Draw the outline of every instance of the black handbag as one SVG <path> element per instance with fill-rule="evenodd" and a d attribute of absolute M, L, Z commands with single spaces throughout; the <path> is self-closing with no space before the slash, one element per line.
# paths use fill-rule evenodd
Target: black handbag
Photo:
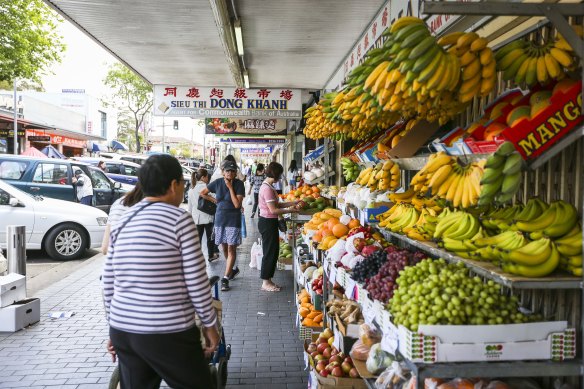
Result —
<path fill-rule="evenodd" d="M 208 200 L 200 196 L 199 196 L 197 208 L 200 211 L 209 215 L 215 215 L 217 206 L 214 202 Z"/>

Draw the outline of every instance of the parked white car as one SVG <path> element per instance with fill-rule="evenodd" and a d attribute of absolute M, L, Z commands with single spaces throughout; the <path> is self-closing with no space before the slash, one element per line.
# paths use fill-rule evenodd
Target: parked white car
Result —
<path fill-rule="evenodd" d="M 27 250 L 35 250 L 44 248 L 50 257 L 56 260 L 69 260 L 79 258 L 89 248 L 100 248 L 107 222 L 107 214 L 97 208 L 72 202 L 30 195 L 1 180 L 0 181 L 0 248 L 6 249 L 7 240 L 6 233 L 6 225 L 24 225 L 26 229 Z"/>

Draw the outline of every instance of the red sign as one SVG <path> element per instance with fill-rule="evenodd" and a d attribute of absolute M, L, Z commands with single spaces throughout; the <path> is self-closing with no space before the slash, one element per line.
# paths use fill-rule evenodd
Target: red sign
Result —
<path fill-rule="evenodd" d="M 84 140 L 75 139 L 58 135 L 48 134 L 43 131 L 37 130 L 27 130 L 26 133 L 27 136 L 50 136 L 50 143 L 55 144 L 62 144 L 66 146 L 77 148 L 86 148 L 86 141 Z"/>

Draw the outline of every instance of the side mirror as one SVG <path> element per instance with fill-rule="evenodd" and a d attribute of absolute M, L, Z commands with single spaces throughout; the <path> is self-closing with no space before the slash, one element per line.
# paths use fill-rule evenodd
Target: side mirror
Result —
<path fill-rule="evenodd" d="M 122 184 L 119 182 L 114 182 L 114 189 L 120 189 L 122 188 Z"/>
<path fill-rule="evenodd" d="M 19 207 L 24 205 L 18 200 L 18 199 L 14 197 L 10 197 L 9 201 L 9 205 L 12 207 Z"/>

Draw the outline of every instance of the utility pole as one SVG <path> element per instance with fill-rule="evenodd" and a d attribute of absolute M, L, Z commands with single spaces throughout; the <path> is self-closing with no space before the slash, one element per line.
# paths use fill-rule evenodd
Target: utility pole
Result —
<path fill-rule="evenodd" d="M 17 100 L 17 80 L 16 77 L 13 81 L 14 96 L 13 105 L 14 116 L 13 127 L 13 132 L 14 130 L 13 136 L 14 146 L 13 151 L 14 149 L 14 155 L 18 155 L 18 121 Z"/>
<path fill-rule="evenodd" d="M 162 142 L 162 152 L 164 153 L 166 152 L 165 143 L 165 118 L 163 115 L 163 121 Z"/>

